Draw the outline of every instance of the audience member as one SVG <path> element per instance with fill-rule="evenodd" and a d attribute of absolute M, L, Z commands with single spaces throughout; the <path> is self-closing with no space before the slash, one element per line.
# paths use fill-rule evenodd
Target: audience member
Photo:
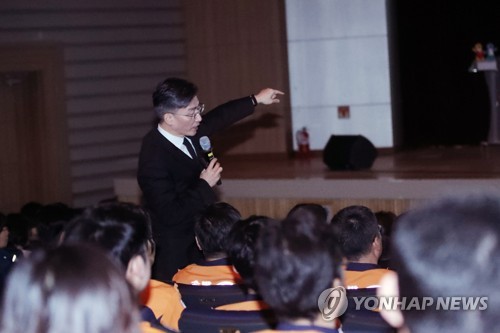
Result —
<path fill-rule="evenodd" d="M 397 296 L 407 299 L 406 305 L 401 305 L 401 311 L 382 309 L 382 314 L 391 325 L 398 328 L 400 332 L 423 333 L 434 332 L 447 333 L 464 332 L 487 333 L 500 331 L 500 322 L 497 317 L 500 312 L 500 197 L 490 194 L 443 198 L 418 209 L 406 213 L 399 218 L 392 236 L 392 262 L 397 273 L 391 272 L 384 276 L 379 292 L 380 296 Z M 427 297 L 427 305 L 424 312 L 422 304 Z M 450 306 L 450 299 L 455 299 L 448 310 L 446 303 Z M 410 301 L 414 302 L 412 307 L 408 306 Z M 440 300 L 444 305 L 439 308 Z"/>
<path fill-rule="evenodd" d="M 5 282 L 6 278 L 13 266 L 17 261 L 18 259 L 22 257 L 22 252 L 19 250 L 10 246 L 9 245 L 9 230 L 7 224 L 7 220 L 5 216 L 0 213 L 0 296 L 2 295 L 3 289 Z"/>
<path fill-rule="evenodd" d="M 37 217 L 39 211 L 43 206 L 40 202 L 32 201 L 30 201 L 22 206 L 20 210 L 20 214 L 24 216 L 25 218 L 34 220 L 38 218 Z"/>
<path fill-rule="evenodd" d="M 374 213 L 377 219 L 377 222 L 381 225 L 384 230 L 384 234 L 388 236 L 389 237 L 391 236 L 393 227 L 395 222 L 397 218 L 397 215 L 393 212 L 380 210 L 382 211 L 377 211 Z"/>
<path fill-rule="evenodd" d="M 23 219 L 27 220 L 30 227 L 28 238 L 30 242 L 32 241 L 38 242 L 38 235 L 37 230 L 39 226 L 40 220 L 38 216 L 40 211 L 44 206 L 39 202 L 34 201 L 30 201 L 22 206 L 19 212 Z"/>
<path fill-rule="evenodd" d="M 37 220 L 37 234 L 40 247 L 41 246 L 50 246 L 58 244 L 60 241 L 61 234 L 64 229 L 65 225 L 80 213 L 82 213 L 79 210 L 70 208 L 70 207 L 63 203 L 52 203 L 40 207 L 35 217 Z"/>
<path fill-rule="evenodd" d="M 1 310 L 0 333 L 60 333 L 64 332 L 79 333 L 137 333 L 139 322 L 139 314 L 131 292 L 122 274 L 111 261 L 95 248 L 79 246 L 62 246 L 56 249 L 35 251 L 29 258 L 16 265 L 8 279 Z"/>
<path fill-rule="evenodd" d="M 33 248 L 31 242 L 31 241 L 36 233 L 36 226 L 33 221 L 28 220 L 18 213 L 12 213 L 7 215 L 7 226 L 9 230 L 9 245 L 17 249 L 22 252 L 24 257 L 28 256 Z"/>
<path fill-rule="evenodd" d="M 247 291 L 247 301 L 224 305 L 217 307 L 218 310 L 235 310 L 256 311 L 268 308 L 268 305 L 263 301 L 258 293 L 258 288 L 254 276 L 254 268 L 256 260 L 256 245 L 259 235 L 263 229 L 278 222 L 270 218 L 263 216 L 257 216 L 253 215 L 247 219 L 238 221 L 233 226 L 228 237 L 227 253 L 229 258 L 235 269 L 241 277 L 243 284 Z"/>
<path fill-rule="evenodd" d="M 313 231 L 301 233 L 296 231 L 301 228 L 288 228 L 286 220 L 283 223 L 263 229 L 257 243 L 257 260 L 255 268 L 255 277 L 261 293 L 265 301 L 275 312 L 279 320 L 277 330 L 286 331 L 337 332 L 336 327 L 337 321 L 325 321 L 318 308 L 318 300 L 321 293 L 327 289 L 341 285 L 342 271 L 341 265 L 342 259 L 340 251 L 327 239 L 329 234 L 323 233 L 315 239 L 309 236 L 317 234 Z M 304 229 L 311 224 L 305 223 Z"/>
<path fill-rule="evenodd" d="M 150 279 L 148 284 L 145 289 L 144 288 L 140 294 L 140 302 L 144 305 L 152 310 L 156 318 L 159 318 L 162 325 L 178 330 L 178 321 L 185 306 L 181 300 L 181 296 L 178 290 L 177 285 L 172 282 L 165 282 L 154 279 Z M 153 265 L 155 258 L 155 253 L 156 245 L 152 237 L 148 242 L 148 252 L 150 259 L 151 265 Z"/>
<path fill-rule="evenodd" d="M 382 252 L 382 237 L 377 220 L 373 212 L 368 207 L 353 205 L 342 209 L 334 215 L 331 221 L 331 229 L 334 237 L 340 246 L 344 256 L 348 262 L 345 271 L 345 284 L 347 289 L 366 288 L 378 287 L 380 279 L 388 271 L 379 267 L 378 262 Z"/>
<path fill-rule="evenodd" d="M 95 206 L 84 211 L 82 215 L 71 222 L 64 232 L 64 243 L 86 243 L 95 245 L 105 250 L 109 257 L 122 267 L 126 278 L 134 289 L 138 297 L 141 292 L 150 284 L 151 266 L 151 259 L 153 246 L 149 216 L 140 208 L 132 204 L 120 203 L 110 203 Z M 153 304 L 164 306 L 152 311 L 147 305 L 143 305 L 141 311 L 143 321 L 142 332 L 157 329 L 164 330 L 157 319 L 161 317 L 162 324 L 176 330 L 180 314 L 184 308 L 181 302 L 179 292 L 174 286 L 158 281 L 150 291 L 151 296 L 160 289 L 162 293 L 163 302 L 153 302 Z M 158 288 L 160 283 L 163 288 Z"/>
<path fill-rule="evenodd" d="M 195 238 L 198 245 L 204 256 L 204 260 L 201 260 L 194 264 L 191 264 L 180 270 L 174 275 L 173 280 L 177 283 L 196 285 L 228 285 L 241 283 L 241 279 L 238 273 L 235 272 L 233 266 L 228 260 L 226 250 L 227 239 L 233 225 L 242 218 L 240 213 L 232 206 L 227 203 L 220 202 L 211 205 L 205 209 L 203 213 L 197 216 L 195 220 Z"/>
<path fill-rule="evenodd" d="M 291 222 L 292 221 L 300 221 L 300 223 L 292 223 L 294 228 L 300 228 L 303 230 L 297 230 L 297 232 L 304 233 L 311 231 L 318 231 L 318 227 L 320 229 L 319 232 L 325 232 L 329 221 L 327 221 L 328 211 L 322 206 L 318 204 L 308 203 L 302 203 L 294 206 L 289 212 L 285 221 Z M 309 236 L 316 237 L 311 235 Z"/>
<path fill-rule="evenodd" d="M 392 233 L 392 229 L 397 217 L 395 213 L 388 211 L 376 211 L 375 215 L 380 226 L 381 226 L 382 242 L 382 253 L 378 261 L 378 265 L 382 268 L 390 268 L 390 238 Z"/>

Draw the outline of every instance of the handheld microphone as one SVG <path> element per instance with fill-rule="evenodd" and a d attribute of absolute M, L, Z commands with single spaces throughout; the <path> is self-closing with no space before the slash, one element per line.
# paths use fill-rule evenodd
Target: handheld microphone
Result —
<path fill-rule="evenodd" d="M 205 160 L 207 164 L 213 159 L 215 158 L 212 148 L 210 140 L 207 136 L 201 136 L 199 140 L 200 145 L 205 154 Z M 219 179 L 217 183 L 217 185 L 221 185 L 221 180 Z"/>

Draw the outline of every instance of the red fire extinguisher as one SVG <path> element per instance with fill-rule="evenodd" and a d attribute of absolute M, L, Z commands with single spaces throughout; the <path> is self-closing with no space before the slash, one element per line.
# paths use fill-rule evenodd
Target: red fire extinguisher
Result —
<path fill-rule="evenodd" d="M 298 152 L 299 156 L 304 156 L 302 157 L 308 156 L 310 152 L 309 139 L 309 134 L 306 127 L 304 127 L 296 132 L 296 137 L 298 148 Z"/>

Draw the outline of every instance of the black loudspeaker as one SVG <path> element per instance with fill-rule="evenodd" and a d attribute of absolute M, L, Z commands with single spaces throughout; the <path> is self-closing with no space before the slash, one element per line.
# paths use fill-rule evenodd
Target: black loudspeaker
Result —
<path fill-rule="evenodd" d="M 372 166 L 374 161 L 377 156 L 377 150 L 371 142 L 362 135 L 332 135 L 326 145 L 323 152 L 323 162 L 332 170 L 353 170 L 368 169 Z"/>

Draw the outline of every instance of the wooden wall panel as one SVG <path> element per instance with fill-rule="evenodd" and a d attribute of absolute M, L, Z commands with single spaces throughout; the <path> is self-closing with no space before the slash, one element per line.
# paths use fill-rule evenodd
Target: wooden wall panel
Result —
<path fill-rule="evenodd" d="M 224 198 L 224 201 L 229 203 L 239 210 L 243 217 L 247 217 L 253 214 L 268 216 L 279 219 L 284 218 L 290 209 L 295 205 L 301 203 L 316 203 L 325 206 L 330 212 L 330 214 L 334 214 L 341 209 L 350 205 L 363 205 L 374 211 L 388 211 L 400 214 L 419 206 L 424 201 L 419 199 L 352 199 L 348 198 L 344 199 L 322 199 L 300 198 Z"/>
<path fill-rule="evenodd" d="M 200 86 L 199 98 L 209 106 L 215 106 L 230 99 L 255 93 L 264 87 L 274 87 L 288 92 L 288 83 L 284 1 L 248 0 L 181 1 L 131 0 L 47 0 L 42 2 L 35 0 L 1 0 L 0 5 L 0 44 L 49 42 L 59 45 L 63 51 L 66 119 L 63 120 L 69 129 L 66 141 L 70 147 L 61 146 L 62 152 L 69 155 L 70 174 L 60 181 L 70 183 L 74 206 L 85 206 L 113 196 L 112 179 L 121 176 L 134 177 L 141 138 L 152 122 L 150 94 L 158 82 L 169 76 L 187 77 Z M 289 95 L 280 104 L 269 107 L 259 107 L 256 114 L 213 140 L 219 154 L 277 153 L 289 151 L 291 144 Z"/>
<path fill-rule="evenodd" d="M 64 56 L 60 64 L 64 69 L 63 84 L 66 88 L 64 125 L 70 129 L 64 142 L 69 142 L 69 148 L 61 144 L 61 148 L 70 164 L 68 174 L 60 173 L 61 179 L 50 179 L 54 182 L 62 181 L 70 185 L 74 206 L 80 207 L 113 197 L 113 179 L 122 176 L 135 177 L 141 139 L 151 127 L 153 118 L 151 94 L 157 83 L 169 76 L 185 76 L 186 64 L 185 31 L 183 4 L 180 0 L 159 1 L 155 0 L 85 0 L 49 0 L 41 2 L 37 0 L 1 0 L 0 5 L 0 44 L 8 45 L 13 42 L 33 43 L 48 42 L 61 46 Z"/>
<path fill-rule="evenodd" d="M 228 100 L 258 92 L 261 88 L 268 87 L 276 88 L 288 93 L 288 74 L 286 29 L 284 7 L 283 1 L 250 0 L 220 0 L 208 1 L 186 0 L 185 5 L 187 64 L 186 70 L 189 78 L 200 87 L 198 98 L 210 108 Z M 289 95 L 285 95 L 280 104 L 267 107 L 261 106 L 257 108 L 256 114 L 215 137 L 214 144 L 219 154 L 241 154 L 286 152 L 290 150 L 291 139 L 290 128 L 290 110 Z"/>
<path fill-rule="evenodd" d="M 135 27 L 131 28 L 127 26 L 119 27 L 109 27 L 104 31 L 100 30 L 98 35 L 92 30 L 81 28 L 72 29 L 68 31 L 62 30 L 49 30 L 45 31 L 41 34 L 36 33 L 36 29 L 28 30 L 21 29 L 17 30 L 0 31 L 0 39 L 5 42 L 28 41 L 39 41 L 41 36 L 46 40 L 53 40 L 62 42 L 68 45 L 80 45 L 84 43 L 92 44 L 97 43 L 117 43 L 124 42 L 128 43 L 133 42 L 144 42 L 145 36 L 150 41 L 163 42 L 167 43 L 173 41 L 182 41 L 184 37 L 184 31 L 182 26 L 172 26 L 164 25 L 156 27 Z"/>
<path fill-rule="evenodd" d="M 278 219 L 284 218 L 291 208 L 295 205 L 301 203 L 314 203 L 322 205 L 329 210 L 330 217 L 341 209 L 351 205 L 363 205 L 374 211 L 388 211 L 393 212 L 398 215 L 408 211 L 417 207 L 428 201 L 431 198 L 337 198 L 285 197 L 286 194 L 282 196 L 264 197 L 248 196 L 246 191 L 242 189 L 239 197 L 233 196 L 224 196 L 219 200 L 229 203 L 239 210 L 242 216 L 246 218 L 251 215 L 263 215 Z M 142 194 L 138 185 L 134 178 L 122 178 L 120 179 L 115 179 L 114 188 L 119 200 L 124 202 L 141 203 Z"/>
<path fill-rule="evenodd" d="M 85 80 L 67 80 L 67 97 L 80 97 L 95 96 L 131 93 L 147 93 L 151 94 L 151 82 L 160 82 L 165 76 L 156 74 L 149 74 L 126 77 L 96 78 L 95 79 L 89 78 Z"/>
<path fill-rule="evenodd" d="M 62 48 L 48 44 L 27 45 L 23 44 L 13 44 L 8 46 L 0 45 L 0 78 L 3 92 L 0 99 L 2 123 L 1 131 L 3 134 L 1 140 L 2 153 L 1 181 L 2 193 L 0 200 L 0 210 L 8 213 L 17 211 L 27 201 L 38 201 L 42 203 L 61 202 L 70 203 L 71 199 L 67 128 L 64 103 L 64 80 L 62 68 Z M 9 80 L 13 72 L 14 80 Z"/>

